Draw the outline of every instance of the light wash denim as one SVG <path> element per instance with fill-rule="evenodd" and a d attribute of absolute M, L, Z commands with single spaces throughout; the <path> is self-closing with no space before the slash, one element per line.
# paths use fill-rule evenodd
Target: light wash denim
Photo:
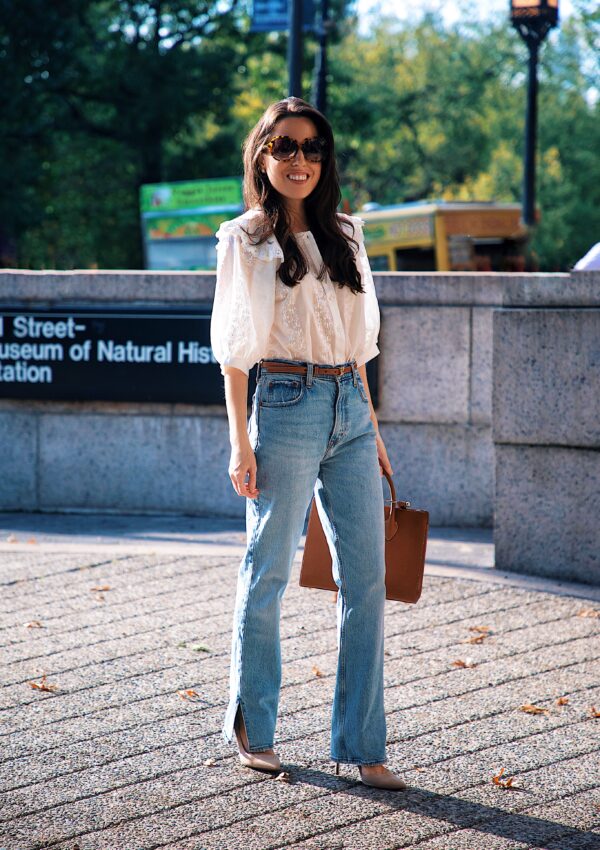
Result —
<path fill-rule="evenodd" d="M 246 498 L 247 548 L 239 568 L 231 644 L 230 698 L 221 735 L 229 742 L 233 741 L 233 723 L 240 703 L 251 752 L 273 748 L 281 682 L 280 603 L 287 585 L 313 492 L 321 521 L 333 555 L 333 577 L 339 589 L 337 604 L 337 640 L 338 656 L 332 716 L 330 756 L 335 761 L 354 764 L 385 763 L 386 725 L 383 693 L 385 569 L 383 489 L 368 398 L 354 360 L 343 364 L 309 364 L 307 374 L 261 371 L 260 362 L 247 432 L 257 461 L 257 499 Z M 314 376 L 313 365 L 353 365 L 352 371 L 341 375 Z M 327 593 L 314 602 L 327 607 Z M 275 357 L 281 363 L 304 363 Z"/>

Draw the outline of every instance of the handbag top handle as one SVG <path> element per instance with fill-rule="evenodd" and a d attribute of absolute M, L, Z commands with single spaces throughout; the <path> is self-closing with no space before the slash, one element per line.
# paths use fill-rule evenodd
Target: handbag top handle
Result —
<path fill-rule="evenodd" d="M 397 522 L 395 518 L 395 507 L 406 509 L 410 506 L 410 501 L 400 501 L 396 499 L 396 494 L 393 480 L 385 468 L 381 467 L 390 489 L 391 498 L 385 500 L 384 510 L 385 524 L 385 536 L 387 540 L 391 540 L 396 533 L 398 528 Z M 390 502 L 388 514 L 386 504 Z"/>

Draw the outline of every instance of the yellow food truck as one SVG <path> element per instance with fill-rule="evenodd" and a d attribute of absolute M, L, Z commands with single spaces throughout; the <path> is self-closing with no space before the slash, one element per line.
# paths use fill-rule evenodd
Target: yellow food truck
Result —
<path fill-rule="evenodd" d="M 436 200 L 384 206 L 369 204 L 354 213 L 364 220 L 365 245 L 373 271 L 522 271 L 525 267 L 524 249 L 529 233 L 521 221 L 521 206 L 516 203 L 476 202 L 448 202 Z"/>

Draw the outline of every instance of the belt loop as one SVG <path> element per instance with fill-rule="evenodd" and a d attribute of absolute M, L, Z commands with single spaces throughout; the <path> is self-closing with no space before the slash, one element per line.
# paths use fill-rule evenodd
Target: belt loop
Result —
<path fill-rule="evenodd" d="M 263 358 L 262 358 L 258 361 L 257 368 L 257 374 L 256 378 L 257 382 L 260 378 L 262 369 L 262 364 Z"/>
<path fill-rule="evenodd" d="M 311 362 L 307 362 L 306 384 L 309 389 L 312 385 L 313 373 L 313 363 Z"/>
<path fill-rule="evenodd" d="M 356 389 L 357 386 L 357 368 L 355 359 L 353 359 L 352 364 L 353 384 Z"/>

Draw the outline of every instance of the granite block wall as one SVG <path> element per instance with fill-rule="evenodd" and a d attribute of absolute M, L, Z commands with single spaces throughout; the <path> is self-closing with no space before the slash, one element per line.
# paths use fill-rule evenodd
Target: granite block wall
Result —
<path fill-rule="evenodd" d="M 506 293 L 504 306 L 493 313 L 493 349 L 492 414 L 495 464 L 494 531 L 497 568 L 600 584 L 600 273 L 574 273 L 560 290 L 550 281 L 548 288 L 516 287 Z"/>
<path fill-rule="evenodd" d="M 497 538 L 501 566 L 512 563 L 506 547 L 513 530 L 503 505 L 510 505 L 509 467 L 518 469 L 508 448 L 538 446 L 586 449 L 594 455 L 597 417 L 593 378 L 596 326 L 588 305 L 599 284 L 589 274 L 569 275 L 430 274 L 375 273 L 382 318 L 381 354 L 377 359 L 380 396 L 377 414 L 392 463 L 397 496 L 429 510 L 433 525 L 498 525 Z M 226 471 L 230 452 L 225 406 L 141 403 L 26 401 L 4 399 L 0 401 L 0 510 L 87 510 L 137 512 L 181 512 L 200 515 L 245 516 L 245 500 L 235 494 Z M 34 272 L 0 271 L 0 305 L 32 309 L 36 306 L 196 306 L 212 304 L 215 276 L 210 273 L 106 272 Z M 579 388 L 568 397 L 556 392 L 555 409 L 540 422 L 538 401 L 563 384 L 566 373 Z M 537 347 L 544 339 L 554 341 L 547 369 L 539 372 Z M 534 313 L 544 310 L 544 331 L 538 334 Z M 585 314 L 582 324 L 568 315 L 573 309 Z M 496 316 L 511 313 L 510 323 Z M 575 366 L 567 365 L 576 350 Z M 492 344 L 498 326 L 497 346 Z"/>
<path fill-rule="evenodd" d="M 500 303 L 505 282 L 500 275 L 375 274 L 382 315 L 381 352 L 377 362 L 380 396 L 377 415 L 394 468 L 398 496 L 430 511 L 431 523 L 438 525 L 491 525 L 493 514 L 494 466 L 491 433 L 491 310 Z M 81 510 L 144 512 L 179 512 L 243 517 L 245 501 L 234 492 L 227 471 L 230 447 L 225 407 L 97 402 L 20 401 L 0 399 L 0 435 L 5 434 L 0 450 L 6 472 L 0 483 L 0 509 Z M 34 272 L 0 271 L 0 305 L 7 307 L 118 305 L 171 307 L 211 305 L 214 291 L 213 273 L 107 272 Z"/>

